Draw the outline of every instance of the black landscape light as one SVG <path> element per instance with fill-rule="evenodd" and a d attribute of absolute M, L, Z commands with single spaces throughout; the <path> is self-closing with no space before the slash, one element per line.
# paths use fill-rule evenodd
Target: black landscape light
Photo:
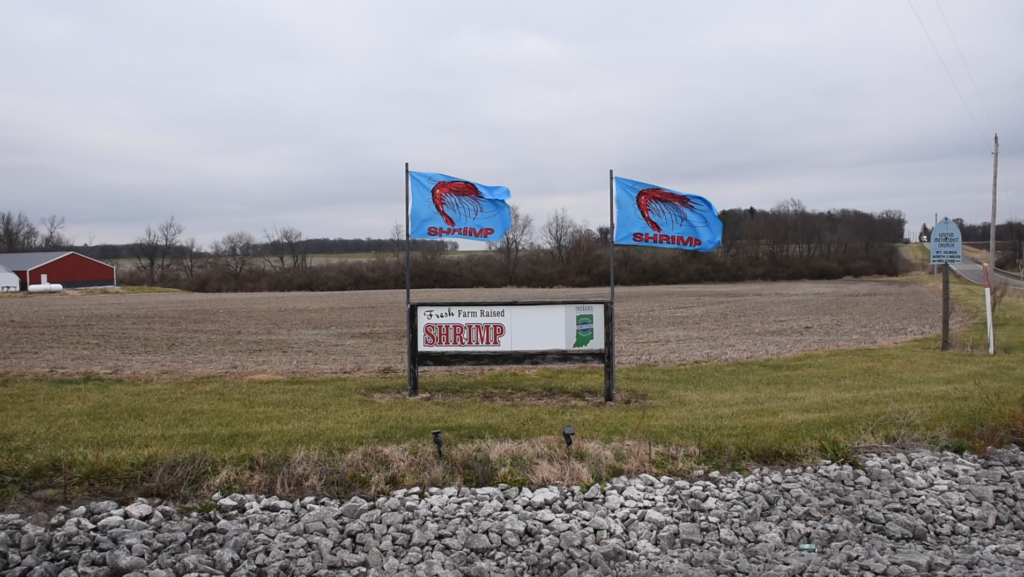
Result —
<path fill-rule="evenodd" d="M 434 444 L 436 445 L 439 458 L 443 458 L 443 454 L 442 450 L 443 442 L 442 431 L 440 429 L 431 431 L 432 436 Z"/>
<path fill-rule="evenodd" d="M 567 448 L 570 448 L 573 443 L 573 437 L 576 433 L 572 426 L 567 426 L 563 428 L 563 435 Z"/>

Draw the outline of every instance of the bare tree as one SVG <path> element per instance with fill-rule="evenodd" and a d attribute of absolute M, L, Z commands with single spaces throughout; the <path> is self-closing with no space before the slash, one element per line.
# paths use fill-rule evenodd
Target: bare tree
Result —
<path fill-rule="evenodd" d="M 1009 283 L 997 274 L 991 274 L 990 278 L 991 280 L 990 299 L 992 314 L 994 318 L 998 306 L 1009 293 Z"/>
<path fill-rule="evenodd" d="M 591 229 L 586 221 L 576 226 L 570 239 L 569 250 L 569 257 L 566 265 L 574 263 L 578 264 L 587 261 L 591 253 L 597 249 L 600 243 L 600 238 L 599 233 Z"/>
<path fill-rule="evenodd" d="M 443 242 L 427 242 L 416 253 L 416 260 L 418 264 L 433 269 L 439 268 L 443 262 L 446 256 L 446 244 Z"/>
<path fill-rule="evenodd" d="M 917 242 L 925 243 L 929 241 L 931 234 L 931 229 L 923 222 L 918 236 Z"/>
<path fill-rule="evenodd" d="M 907 220 L 905 214 L 900 210 L 889 209 L 875 215 L 878 221 L 879 232 L 882 236 L 878 239 L 884 242 L 898 243 L 902 242 L 905 236 Z"/>
<path fill-rule="evenodd" d="M 1018 271 L 1024 272 L 1024 241 L 1024 221 L 1017 219 L 1008 219 L 1004 225 L 1007 230 L 1011 246 L 1010 255 L 1010 267 L 1016 267 Z"/>
<path fill-rule="evenodd" d="M 40 220 L 42 227 L 42 235 L 39 244 L 40 249 L 49 251 L 64 250 L 70 248 L 74 241 L 62 233 L 65 226 L 65 218 L 55 215 L 51 215 Z"/>
<path fill-rule="evenodd" d="M 404 230 L 400 224 L 396 221 L 390 230 L 390 236 L 389 238 L 396 260 L 400 259 L 401 251 L 405 238 Z"/>
<path fill-rule="evenodd" d="M 449 269 L 446 265 L 453 264 L 446 256 L 446 243 L 441 241 L 430 241 L 420 245 L 412 257 L 414 261 L 413 270 L 415 276 L 413 280 L 414 286 L 423 282 L 423 286 L 437 288 L 445 287 L 449 281 L 448 276 Z"/>
<path fill-rule="evenodd" d="M 143 235 L 139 237 L 130 245 L 131 249 L 137 260 L 136 268 L 147 276 L 147 282 L 151 286 L 163 281 L 167 272 L 174 262 L 174 253 L 180 237 L 185 227 L 172 216 L 154 229 L 148 224 Z"/>
<path fill-rule="evenodd" d="M 5 213 L 0 212 L 0 252 L 12 253 L 17 252 L 27 252 L 35 249 L 39 240 L 39 231 L 27 216 L 20 211 L 16 216 L 13 212 L 9 211 Z"/>
<path fill-rule="evenodd" d="M 203 260 L 202 247 L 193 236 L 179 245 L 175 255 L 176 264 L 180 268 L 187 279 L 191 279 Z"/>
<path fill-rule="evenodd" d="M 307 243 L 302 234 L 298 229 L 286 226 L 280 229 L 275 226 L 272 231 L 263 230 L 267 244 L 264 259 L 273 270 L 281 271 L 287 269 L 306 268 L 309 263 L 307 251 Z"/>
<path fill-rule="evenodd" d="M 511 205 L 511 225 L 503 238 L 497 242 L 489 242 L 487 246 L 503 270 L 507 284 L 511 286 L 515 286 L 517 269 L 522 257 L 523 253 L 531 241 L 534 233 L 532 217 L 521 212 L 516 205 Z"/>
<path fill-rule="evenodd" d="M 147 225 L 143 234 L 135 239 L 130 246 L 132 253 L 137 258 L 136 269 L 146 275 L 147 281 L 147 285 L 151 286 L 155 284 L 156 280 L 156 271 L 160 245 L 158 233 L 149 225 Z"/>
<path fill-rule="evenodd" d="M 213 254 L 217 261 L 228 273 L 233 279 L 237 282 L 245 271 L 249 269 L 257 256 L 257 240 L 250 232 L 240 231 L 226 235 L 220 240 L 214 242 L 212 249 Z"/>
<path fill-rule="evenodd" d="M 572 245 L 580 227 L 569 215 L 567 210 L 563 207 L 550 216 L 541 229 L 542 240 L 549 250 L 552 257 L 561 267 L 568 267 L 571 263 L 573 255 Z"/>
<path fill-rule="evenodd" d="M 159 225 L 158 230 L 159 239 L 161 246 L 158 273 L 160 282 L 164 280 L 168 272 L 174 264 L 174 253 L 177 252 L 179 240 L 185 228 L 183 224 L 175 220 L 173 214 L 169 219 Z"/>

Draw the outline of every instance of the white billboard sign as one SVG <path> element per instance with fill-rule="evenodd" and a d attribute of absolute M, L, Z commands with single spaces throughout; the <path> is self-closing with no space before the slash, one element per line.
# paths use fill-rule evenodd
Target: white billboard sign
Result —
<path fill-rule="evenodd" d="M 604 349 L 605 331 L 604 307 L 600 302 L 544 305 L 429 305 L 416 307 L 418 350 L 422 352 L 521 351 L 595 351 Z"/>
<path fill-rule="evenodd" d="M 945 218 L 936 224 L 931 236 L 931 264 L 957 264 L 962 262 L 962 238 L 960 230 L 955 223 L 948 218 Z"/>

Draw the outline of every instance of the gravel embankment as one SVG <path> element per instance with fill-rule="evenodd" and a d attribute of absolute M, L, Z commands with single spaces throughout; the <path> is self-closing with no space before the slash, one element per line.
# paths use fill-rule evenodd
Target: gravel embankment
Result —
<path fill-rule="evenodd" d="M 832 464 L 785 471 L 758 469 L 749 475 L 712 473 L 690 480 L 644 476 L 634 479 L 618 478 L 605 487 L 521 489 L 512 488 L 408 489 L 369 502 L 355 497 L 346 502 L 310 497 L 293 502 L 249 495 L 217 496 L 216 511 L 186 513 L 170 505 L 141 500 L 124 507 L 108 500 L 46 516 L 0 515 L 0 574 L 13 577 L 243 575 L 472 575 L 826 575 L 1021 575 L 1024 571 L 1024 454 L 1014 448 L 995 452 L 987 459 L 924 451 L 863 458 L 864 470 Z"/>

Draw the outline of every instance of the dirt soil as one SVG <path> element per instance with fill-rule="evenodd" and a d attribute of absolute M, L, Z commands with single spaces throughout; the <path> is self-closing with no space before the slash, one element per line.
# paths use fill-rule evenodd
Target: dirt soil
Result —
<path fill-rule="evenodd" d="M 302 376 L 405 373 L 404 291 L 226 294 L 88 294 L 84 292 L 0 299 L 0 375 L 94 375 L 150 379 L 184 379 L 217 375 L 254 379 Z M 935 333 L 940 325 L 939 295 L 926 285 L 888 280 L 849 280 L 642 287 L 620 287 L 616 289 L 617 365 L 673 365 L 698 361 L 723 361 L 787 355 L 812 350 L 873 346 L 904 341 Z M 608 289 L 415 290 L 413 301 L 481 301 L 583 299 L 607 299 Z"/>

